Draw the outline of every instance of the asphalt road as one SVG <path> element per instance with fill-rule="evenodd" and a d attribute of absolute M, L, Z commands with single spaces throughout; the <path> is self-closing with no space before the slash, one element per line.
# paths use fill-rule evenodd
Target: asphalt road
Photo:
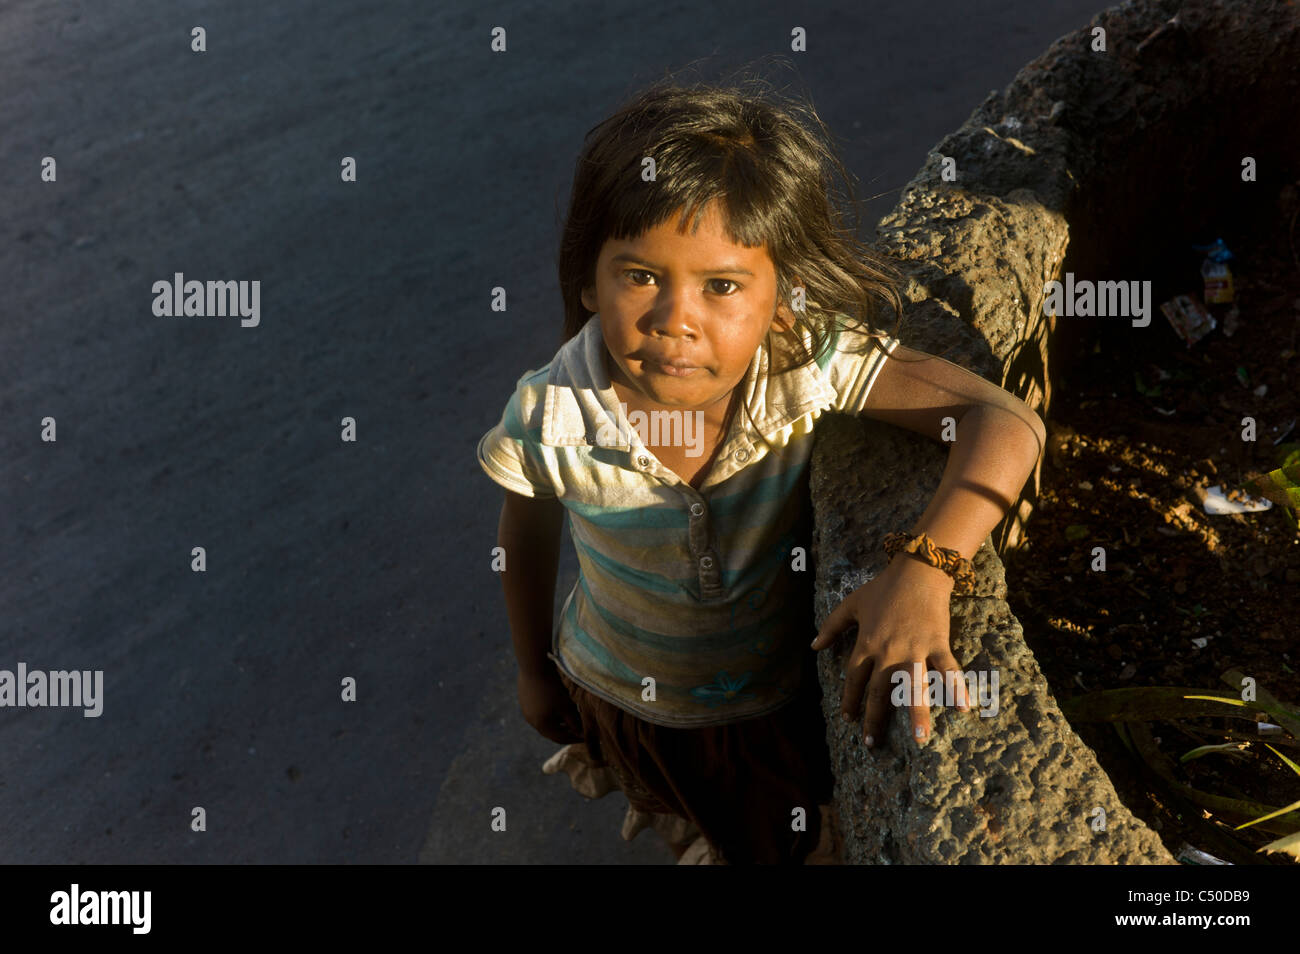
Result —
<path fill-rule="evenodd" d="M 932 145 L 1059 36 L 1085 25 L 1101 5 L 1087 0 L 841 4 L 734 3 L 702 11 L 694 3 L 376 3 L 58 2 L 10 0 L 0 14 L 0 670 L 103 670 L 102 714 L 87 719 L 79 708 L 0 707 L 0 863 L 671 862 L 652 832 L 621 842 L 622 796 L 589 803 L 539 767 L 555 746 L 529 729 L 518 711 L 506 614 L 490 561 L 501 495 L 475 463 L 476 440 L 496 422 L 517 376 L 550 360 L 563 318 L 553 260 L 574 159 L 584 133 L 631 91 L 691 62 L 713 79 L 762 56 L 782 55 L 824 116 L 867 197 L 867 222 L 887 212 Z M 260 282 L 260 318 L 156 316 L 153 284 L 187 279 Z M 566 547 L 558 596 L 571 586 L 577 564 Z M 807 28 L 808 52 L 789 53 L 790 28 Z M 508 288 L 508 312 L 489 310 L 490 288 Z M 507 52 L 489 50 L 492 27 L 507 28 Z M 357 182 L 340 181 L 342 157 L 356 157 Z M 507 808 L 507 831 L 490 830 L 492 808 Z M 193 27 L 206 29 L 206 52 L 191 50 Z M 43 157 L 56 160 L 57 180 L 42 180 Z M 343 418 L 355 419 L 356 441 L 341 440 Z M 204 547 L 205 571 L 193 572 L 194 548 Z M 195 807 L 204 809 L 206 831 L 192 830 Z"/>

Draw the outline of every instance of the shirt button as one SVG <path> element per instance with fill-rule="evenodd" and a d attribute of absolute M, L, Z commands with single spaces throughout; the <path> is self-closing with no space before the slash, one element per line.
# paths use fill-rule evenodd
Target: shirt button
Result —
<path fill-rule="evenodd" d="M 648 457 L 644 455 L 639 455 L 636 459 L 637 466 L 642 469 L 648 469 L 650 465 L 650 461 Z"/>
<path fill-rule="evenodd" d="M 745 449 L 741 449 L 736 451 L 735 456 L 738 461 L 743 462 L 747 460 L 749 456 L 749 452 Z"/>
<path fill-rule="evenodd" d="M 690 511 L 692 515 L 698 517 L 703 515 L 705 508 L 700 502 L 691 503 Z"/>
<path fill-rule="evenodd" d="M 705 570 L 712 569 L 714 562 L 712 556 L 703 556 L 700 560 L 700 566 Z"/>

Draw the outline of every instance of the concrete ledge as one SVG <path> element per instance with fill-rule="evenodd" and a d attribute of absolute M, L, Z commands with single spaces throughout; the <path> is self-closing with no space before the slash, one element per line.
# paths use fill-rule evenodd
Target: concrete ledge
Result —
<path fill-rule="evenodd" d="M 1084 336 L 1080 328 L 1042 315 L 1045 283 L 1127 262 L 1115 279 L 1150 277 L 1168 267 L 1149 246 L 1153 227 L 1175 237 L 1227 220 L 1256 194 L 1233 184 L 1243 155 L 1252 155 L 1263 169 L 1294 169 L 1300 138 L 1293 105 L 1300 100 L 1300 13 L 1285 1 L 1147 0 L 1114 6 L 1028 64 L 1005 91 L 992 93 L 962 127 L 941 141 L 878 228 L 878 247 L 900 261 L 908 277 L 902 337 L 906 344 L 947 358 L 1000 384 L 1047 418 L 1052 396 L 1049 354 L 1060 354 Z M 934 709 L 932 740 L 919 750 L 896 712 L 886 738 L 872 754 L 837 716 L 850 634 L 819 656 L 846 863 L 1174 863 L 1157 836 L 1123 806 L 1092 753 L 1065 721 L 1007 605 L 1000 551 L 1017 543 L 1040 482 L 1036 472 L 1023 498 L 984 544 L 975 560 L 980 596 L 952 599 L 952 648 L 964 668 L 1000 672 L 999 713 L 987 719 Z M 904 430 L 840 417 L 820 426 L 809 478 L 815 517 L 817 625 L 841 598 L 885 567 L 884 534 L 911 526 L 933 497 L 946 462 L 946 450 Z M 944 156 L 956 160 L 957 181 L 942 180 Z M 1091 50 L 1095 26 L 1105 30 L 1106 53 Z M 1105 830 L 1093 830 L 1095 809 L 1105 811 Z"/>
<path fill-rule="evenodd" d="M 886 740 L 870 751 L 861 744 L 861 728 L 838 719 L 844 660 L 854 638 L 848 634 L 818 657 L 846 864 L 1003 863 L 1174 863 L 1155 834 L 1123 806 L 1091 750 L 1076 736 L 1060 712 L 1004 598 L 1006 590 L 1001 562 L 987 540 L 975 557 L 978 596 L 952 599 L 952 649 L 964 668 L 999 672 L 998 712 L 993 718 L 932 708 L 932 737 L 922 749 L 909 738 L 910 725 L 896 711 L 891 716 Z M 887 425 L 836 416 L 826 421 L 814 457 L 810 487 L 815 506 L 818 626 L 843 596 L 870 579 L 888 563 L 881 547 L 884 534 L 918 518 L 938 485 L 946 457 L 944 448 Z M 1097 806 L 1105 812 L 1106 830 L 1093 832 L 1090 822 Z"/>

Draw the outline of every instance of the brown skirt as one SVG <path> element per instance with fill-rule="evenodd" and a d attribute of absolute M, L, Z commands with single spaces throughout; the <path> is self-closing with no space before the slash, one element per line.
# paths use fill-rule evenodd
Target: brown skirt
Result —
<path fill-rule="evenodd" d="M 716 853 L 728 864 L 801 864 L 818 845 L 821 825 L 819 806 L 830 803 L 833 785 L 819 686 L 813 666 L 807 667 L 802 695 L 772 714 L 727 725 L 694 729 L 666 727 L 647 722 L 583 689 L 561 672 L 560 676 L 581 715 L 583 739 L 595 765 L 610 768 L 632 807 L 653 814 L 675 814 L 694 823 Z M 802 808 L 803 826 L 795 826 L 796 808 Z"/>

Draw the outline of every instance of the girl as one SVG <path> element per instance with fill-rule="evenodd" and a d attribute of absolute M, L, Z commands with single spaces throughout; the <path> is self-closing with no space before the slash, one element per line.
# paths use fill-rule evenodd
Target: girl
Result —
<path fill-rule="evenodd" d="M 933 503 L 903 539 L 887 569 L 843 600 L 811 643 L 819 650 L 856 622 L 840 710 L 855 720 L 865 694 L 864 743 L 881 738 L 891 690 L 890 674 L 915 664 L 944 672 L 961 672 L 948 644 L 948 601 L 956 579 L 970 575 L 968 560 L 1017 497 L 1045 438 L 1042 422 L 1024 403 L 980 377 L 873 329 L 879 300 L 901 315 L 900 274 L 859 244 L 828 196 L 832 170 L 849 180 L 812 108 L 713 86 L 651 88 L 590 132 L 577 166 L 558 264 L 565 309 L 564 341 L 553 361 L 520 377 L 500 422 L 479 443 L 479 459 L 487 474 L 506 489 L 497 542 L 507 553 L 501 575 L 518 668 L 518 697 L 526 721 L 551 741 L 583 744 L 593 765 L 609 767 L 633 807 L 693 822 L 720 861 L 801 863 L 820 836 L 817 806 L 830 802 L 832 780 L 813 654 L 806 649 L 810 634 L 812 570 L 806 478 L 814 425 L 826 410 L 871 416 L 940 440 L 946 417 L 957 419 L 955 444 Z M 567 512 L 581 572 L 552 633 L 553 597 L 563 515 Z M 908 707 L 918 744 L 928 735 L 929 715 L 922 699 Z"/>

